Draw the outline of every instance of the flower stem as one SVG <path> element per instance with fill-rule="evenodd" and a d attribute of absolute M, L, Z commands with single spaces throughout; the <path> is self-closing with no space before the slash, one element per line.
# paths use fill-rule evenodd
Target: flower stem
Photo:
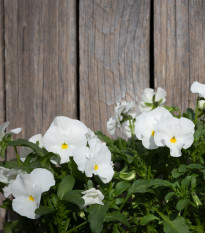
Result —
<path fill-rule="evenodd" d="M 129 194 L 129 191 L 124 201 L 120 207 L 119 210 L 120 212 L 124 206 L 132 194 L 131 191 Z"/>
<path fill-rule="evenodd" d="M 196 108 L 195 117 L 194 124 L 198 123 L 197 122 L 198 116 L 198 101 L 199 99 L 197 97 L 197 101 Z"/>
<path fill-rule="evenodd" d="M 14 146 L 14 149 L 16 154 L 18 165 L 21 165 L 21 162 L 20 157 L 17 150 L 16 146 Z"/>
<path fill-rule="evenodd" d="M 87 221 L 84 222 L 80 224 L 68 231 L 65 233 L 69 233 L 73 232 L 83 226 L 87 224 Z"/>

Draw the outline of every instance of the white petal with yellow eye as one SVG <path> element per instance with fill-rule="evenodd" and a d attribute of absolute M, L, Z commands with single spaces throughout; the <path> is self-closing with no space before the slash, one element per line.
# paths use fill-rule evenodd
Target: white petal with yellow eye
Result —
<path fill-rule="evenodd" d="M 39 207 L 36 202 L 37 201 L 33 201 L 29 200 L 29 196 L 20 196 L 18 197 L 12 201 L 12 206 L 13 210 L 22 216 L 24 216 L 31 219 L 35 219 L 39 217 L 35 214 L 35 210 Z"/>
<path fill-rule="evenodd" d="M 156 128 L 156 132 L 155 133 L 154 138 L 156 145 L 161 146 L 166 146 L 170 148 L 170 155 L 174 157 L 178 157 L 181 156 L 181 150 L 182 148 L 186 149 L 190 147 L 192 144 L 194 140 L 194 129 L 195 125 L 194 124 L 191 120 L 184 118 L 183 117 L 179 119 L 174 117 L 166 117 L 161 119 L 161 122 L 158 123 Z"/>
<path fill-rule="evenodd" d="M 50 152 L 58 153 L 61 158 L 61 164 L 69 161 L 69 156 L 73 156 L 73 152 L 76 147 L 82 146 L 86 146 L 87 140 L 85 135 L 88 133 L 88 128 L 81 122 L 77 120 L 71 119 L 67 117 L 61 116 L 57 117 L 56 117 L 45 134 L 43 138 L 43 142 L 46 149 Z"/>
<path fill-rule="evenodd" d="M 93 174 L 99 176 L 101 180 L 105 183 L 109 182 L 112 178 L 114 173 L 113 166 L 111 159 L 111 153 L 107 147 L 105 143 L 103 143 L 97 138 L 93 138 L 89 140 L 88 139 L 88 143 L 90 147 L 90 148 L 85 147 L 76 149 L 74 152 L 74 154 L 73 158 L 77 165 L 79 170 L 85 173 L 87 177 L 92 177 Z"/>
<path fill-rule="evenodd" d="M 36 208 L 38 208 L 40 204 L 41 194 L 44 192 L 49 190 L 51 186 L 55 184 L 55 181 L 51 172 L 45 169 L 38 168 L 33 170 L 30 174 L 19 174 L 16 179 L 11 185 L 11 189 L 12 193 L 15 198 L 12 202 L 12 206 L 14 210 L 15 211 L 21 215 L 32 219 L 36 219 L 38 217 L 35 213 Z"/>
<path fill-rule="evenodd" d="M 155 149 L 158 147 L 155 142 L 154 139 L 155 132 L 157 123 L 160 122 L 161 122 L 161 118 L 166 116 L 170 116 L 172 117 L 171 113 L 166 109 L 162 107 L 159 107 L 149 112 L 140 114 L 137 118 L 136 116 L 135 128 L 135 132 L 136 136 L 139 140 L 142 140 L 142 144 L 143 144 L 145 148 L 150 149 Z"/>

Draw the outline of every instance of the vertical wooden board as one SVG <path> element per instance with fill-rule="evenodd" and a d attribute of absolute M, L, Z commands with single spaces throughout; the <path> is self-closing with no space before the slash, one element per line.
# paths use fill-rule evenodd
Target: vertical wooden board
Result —
<path fill-rule="evenodd" d="M 80 30 L 79 34 L 80 46 L 80 119 L 84 122 L 93 130 L 101 130 L 107 134 L 106 124 L 108 120 L 114 113 L 114 107 L 118 101 L 125 99 L 128 101 L 139 101 L 140 96 L 144 88 L 149 87 L 149 60 L 150 0 L 132 0 L 128 1 L 124 0 L 80 0 Z"/>
<path fill-rule="evenodd" d="M 194 81 L 198 81 L 205 84 L 205 1 L 203 0 L 189 0 L 189 26 L 190 48 L 190 81 L 191 85 Z M 195 94 L 190 93 L 189 101 L 191 106 L 195 106 L 197 95 L 197 94 L 193 95 Z"/>
<path fill-rule="evenodd" d="M 74 118 L 77 118 L 77 91 L 76 68 L 76 0 L 43 0 L 5 0 L 5 27 L 6 71 L 6 117 L 11 123 L 11 128 L 16 127 L 22 127 L 21 137 L 29 137 L 37 133 L 44 133 L 56 115 L 63 115 Z"/>
<path fill-rule="evenodd" d="M 5 120 L 5 109 L 4 100 L 5 102 L 4 95 L 4 56 L 4 1 L 2 0 L 0 0 L 0 110 L 1 108 L 0 115 L 0 124 L 2 124 Z M 0 232 L 3 228 L 3 224 L 5 220 L 6 213 L 5 209 L 1 208 L 0 209 Z M 1 205 L 3 200 L 5 199 L 1 193 L 0 195 L 0 205 Z"/>
<path fill-rule="evenodd" d="M 196 98 L 190 91 L 190 86 L 195 80 L 199 80 L 205 83 L 204 68 L 204 50 L 205 44 L 203 14 L 204 16 L 204 1 L 192 0 L 188 1 L 184 0 L 154 0 L 154 63 L 155 87 L 164 87 L 167 91 L 167 105 L 173 105 L 181 107 L 183 112 L 189 107 L 194 107 Z"/>
<path fill-rule="evenodd" d="M 0 110 L 1 108 L 0 115 L 0 124 L 2 124 L 4 122 L 5 118 L 4 94 L 4 57 L 5 59 L 4 54 L 4 1 L 2 0 L 0 0 Z"/>

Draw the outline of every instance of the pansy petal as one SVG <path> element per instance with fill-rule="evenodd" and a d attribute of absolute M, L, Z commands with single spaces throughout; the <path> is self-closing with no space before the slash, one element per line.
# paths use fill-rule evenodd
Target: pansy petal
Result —
<path fill-rule="evenodd" d="M 32 185 L 34 182 L 34 181 L 30 175 L 31 174 L 19 174 L 13 183 L 12 183 L 11 187 L 12 193 L 14 197 L 21 196 L 27 196 L 27 194 L 32 192 Z"/>
<path fill-rule="evenodd" d="M 24 216 L 31 219 L 37 219 L 39 216 L 35 214 L 35 210 L 39 207 L 36 202 L 34 199 L 34 201 L 30 200 L 28 196 L 20 196 L 16 198 L 12 201 L 12 206 L 13 210 L 22 216 Z"/>
<path fill-rule="evenodd" d="M 172 145 L 170 148 L 170 155 L 173 157 L 180 157 L 181 155 L 181 149 L 179 149 L 176 145 Z"/>
<path fill-rule="evenodd" d="M 205 84 L 202 84 L 197 81 L 196 81 L 192 84 L 191 88 L 191 92 L 194 93 L 198 93 L 201 97 L 205 98 Z"/>
<path fill-rule="evenodd" d="M 18 134 L 21 132 L 21 128 L 16 128 L 11 130 L 7 133 L 11 133 Z"/>
<path fill-rule="evenodd" d="M 100 167 L 99 168 L 96 172 L 97 175 L 99 176 L 103 183 L 107 183 L 110 182 L 114 174 L 114 171 L 112 166 L 110 165 L 112 164 L 102 164 L 98 166 Z"/>
<path fill-rule="evenodd" d="M 30 174 L 31 178 L 36 181 L 35 183 L 39 184 L 41 187 L 41 191 L 44 192 L 49 190 L 51 186 L 54 186 L 55 184 L 55 180 L 53 175 L 49 170 L 41 168 L 37 168 L 33 170 Z"/>
<path fill-rule="evenodd" d="M 12 183 L 9 184 L 3 188 L 4 195 L 7 199 L 9 196 L 10 194 L 11 196 L 12 192 L 12 188 L 11 190 Z"/>
<path fill-rule="evenodd" d="M 159 100 L 163 99 L 162 103 L 166 102 L 165 101 L 165 98 L 167 94 L 166 90 L 160 87 L 158 87 L 158 88 L 155 95 L 155 101 L 161 101 Z"/>
<path fill-rule="evenodd" d="M 82 172 L 86 171 L 85 170 L 86 163 L 90 156 L 91 151 L 90 150 L 88 147 L 79 147 L 75 149 L 73 153 L 73 159 L 77 165 L 78 166 L 78 170 L 80 170 Z"/>

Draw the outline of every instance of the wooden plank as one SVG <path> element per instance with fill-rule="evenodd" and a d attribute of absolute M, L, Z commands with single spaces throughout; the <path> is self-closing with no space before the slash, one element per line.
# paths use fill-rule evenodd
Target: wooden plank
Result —
<path fill-rule="evenodd" d="M 189 21 L 190 53 L 190 83 L 193 83 L 194 81 L 198 81 L 205 84 L 205 1 L 203 0 L 189 0 Z M 190 105 L 194 107 L 196 98 L 197 94 L 194 96 L 191 92 L 189 96 Z"/>
<path fill-rule="evenodd" d="M 6 117 L 11 123 L 11 128 L 16 127 L 22 127 L 21 137 L 30 137 L 37 133 L 44 133 L 56 115 L 63 115 L 74 118 L 77 117 L 77 104 L 76 60 L 76 0 L 34 0 L 5 0 L 5 18 L 6 64 Z"/>
<path fill-rule="evenodd" d="M 204 0 L 197 1 L 191 0 L 190 1 L 184 0 L 154 0 L 154 41 L 155 87 L 162 87 L 166 89 L 168 94 L 167 100 L 167 104 L 181 107 L 183 111 L 189 107 L 194 107 L 196 98 L 190 91 L 190 86 L 194 81 L 199 80 L 205 84 L 204 68 L 205 69 L 205 41 L 204 32 L 205 28 L 204 19 Z"/>
<path fill-rule="evenodd" d="M 149 86 L 149 53 L 150 9 L 150 0 L 132 0 L 128 1 L 124 0 L 91 0 L 80 0 L 80 66 L 80 118 L 93 130 L 101 130 L 105 133 L 107 133 L 106 125 L 107 121 L 113 114 L 115 104 L 123 99 L 129 101 L 134 100 L 139 101 L 140 96 L 144 88 Z"/>
<path fill-rule="evenodd" d="M 4 1 L 2 0 L 0 0 L 0 110 L 1 108 L 0 115 L 0 124 L 2 124 L 4 122 L 5 118 L 4 94 Z"/>
<path fill-rule="evenodd" d="M 5 60 L 4 51 L 4 1 L 2 0 L 0 0 L 0 110 L 1 108 L 0 115 L 0 124 L 2 124 L 5 120 L 5 111 L 4 100 L 5 102 L 4 95 L 4 58 Z M 3 224 L 5 220 L 6 214 L 6 213 L 5 209 L 1 208 L 0 209 L 0 233 L 3 228 Z M 0 194 L 0 205 L 1 205 L 3 200 L 5 199 L 3 195 L 4 194 Z"/>

